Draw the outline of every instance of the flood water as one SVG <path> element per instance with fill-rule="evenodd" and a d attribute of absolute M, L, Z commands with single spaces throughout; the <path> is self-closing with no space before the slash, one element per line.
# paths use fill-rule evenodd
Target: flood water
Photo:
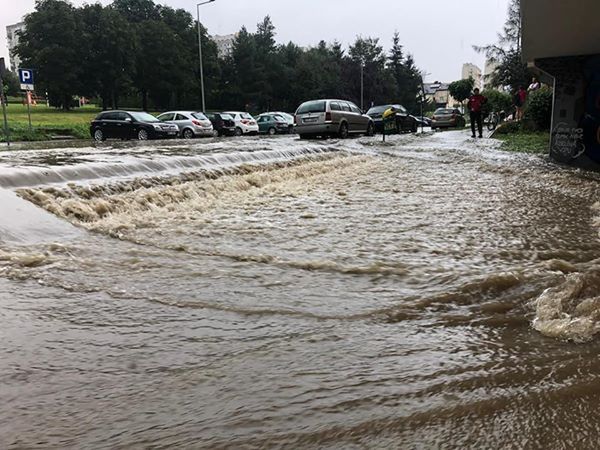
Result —
<path fill-rule="evenodd" d="M 418 136 L 395 136 L 385 145 L 377 138 L 302 142 L 296 138 L 217 140 L 111 147 L 1 152 L 0 166 L 0 448 L 317 448 L 321 449 L 406 448 L 597 448 L 600 435 L 600 219 L 599 175 L 558 166 L 541 157 L 501 153 L 493 140 L 473 141 L 457 131 Z"/>

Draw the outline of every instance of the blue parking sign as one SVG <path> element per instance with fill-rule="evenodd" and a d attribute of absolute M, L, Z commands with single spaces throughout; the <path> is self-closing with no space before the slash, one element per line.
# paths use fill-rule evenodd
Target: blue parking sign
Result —
<path fill-rule="evenodd" d="M 33 70 L 29 69 L 18 69 L 18 72 L 22 90 L 34 90 L 34 74 Z"/>

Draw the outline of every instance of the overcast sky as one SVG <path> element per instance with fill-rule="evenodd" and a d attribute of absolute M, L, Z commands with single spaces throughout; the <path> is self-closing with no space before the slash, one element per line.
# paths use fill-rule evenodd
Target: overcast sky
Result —
<path fill-rule="evenodd" d="M 239 30 L 243 24 L 250 30 L 266 15 L 270 15 L 276 27 L 277 41 L 282 42 L 293 41 L 302 46 L 315 45 L 320 40 L 332 41 L 336 39 L 348 46 L 357 35 L 378 37 L 387 50 L 394 32 L 398 30 L 406 50 L 413 54 L 419 68 L 430 74 L 428 80 L 449 82 L 460 78 L 462 63 L 471 62 L 483 69 L 484 58 L 472 50 L 472 44 L 485 44 L 495 42 L 497 32 L 501 30 L 506 17 L 508 0 L 391 0 L 381 1 L 335 0 L 216 0 L 216 2 L 201 7 L 202 21 L 211 34 L 228 34 Z M 33 11 L 35 0 L 0 0 L 0 57 L 7 57 L 6 26 L 20 21 L 25 14 Z M 195 15 L 196 0 L 154 0 L 158 3 L 186 9 Z M 95 2 L 87 0 L 72 0 L 75 5 Z M 105 5 L 112 0 L 100 0 Z"/>

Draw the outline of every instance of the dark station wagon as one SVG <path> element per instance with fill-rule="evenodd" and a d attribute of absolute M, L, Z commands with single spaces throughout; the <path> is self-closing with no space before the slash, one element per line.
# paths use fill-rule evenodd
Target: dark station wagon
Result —
<path fill-rule="evenodd" d="M 91 135 L 95 141 L 103 141 L 110 138 L 126 140 L 133 139 L 144 140 L 153 139 L 174 138 L 178 136 L 179 132 L 178 126 L 174 124 L 166 123 L 160 121 L 155 117 L 145 112 L 119 111 L 106 111 L 101 113 L 91 122 L 90 129 Z"/>

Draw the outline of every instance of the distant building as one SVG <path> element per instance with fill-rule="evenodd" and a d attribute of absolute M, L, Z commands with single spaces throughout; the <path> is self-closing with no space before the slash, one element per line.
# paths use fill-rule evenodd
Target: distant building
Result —
<path fill-rule="evenodd" d="M 233 33 L 235 34 L 223 35 L 224 36 L 216 35 L 211 38 L 215 41 L 218 51 L 218 56 L 222 58 L 231 55 L 233 49 L 233 45 L 239 33 Z"/>
<path fill-rule="evenodd" d="M 483 89 L 486 89 L 490 83 L 490 79 L 492 75 L 498 67 L 498 63 L 487 59 L 485 63 L 484 69 L 484 73 L 482 79 L 482 84 Z"/>
<path fill-rule="evenodd" d="M 600 169 L 600 28 L 597 20 L 600 15 L 600 2 L 596 0 L 580 0 L 576 2 L 567 2 L 563 0 L 521 0 L 522 29 L 522 51 L 524 60 L 542 82 L 553 87 L 554 103 L 552 118 L 552 139 L 550 145 L 550 155 L 558 160 L 586 166 L 594 162 Z"/>
<path fill-rule="evenodd" d="M 424 86 L 425 97 L 427 101 L 435 104 L 435 106 L 439 108 L 452 107 L 459 104 L 449 93 L 449 84 L 437 81 L 432 83 L 424 83 L 423 88 Z"/>
<path fill-rule="evenodd" d="M 6 27 L 7 35 L 7 39 L 9 55 L 9 60 L 11 68 L 14 71 L 19 68 L 21 62 L 16 53 L 16 48 L 19 42 L 19 33 L 25 29 L 24 21 L 16 24 L 10 25 Z"/>
<path fill-rule="evenodd" d="M 474 82 L 474 88 L 482 89 L 482 73 L 481 69 L 477 66 L 471 63 L 464 63 L 462 69 L 462 74 L 461 79 L 466 79 L 473 78 Z"/>

